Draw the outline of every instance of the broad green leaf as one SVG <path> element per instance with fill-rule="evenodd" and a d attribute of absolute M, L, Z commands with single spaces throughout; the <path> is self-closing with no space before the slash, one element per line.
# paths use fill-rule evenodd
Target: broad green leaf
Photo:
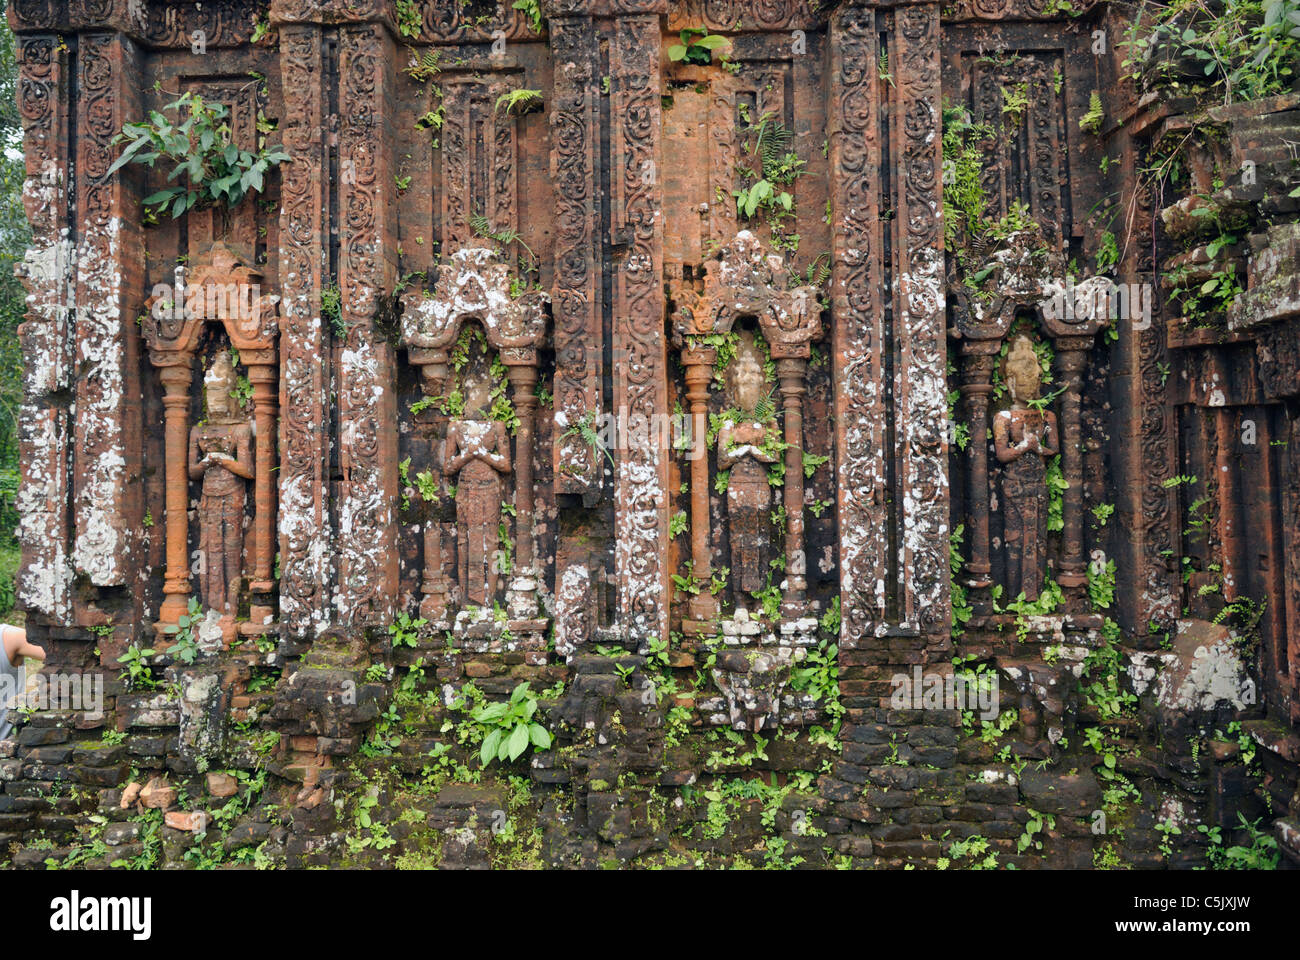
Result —
<path fill-rule="evenodd" d="M 480 753 L 480 760 L 482 765 L 486 767 L 491 761 L 496 754 L 504 732 L 498 728 L 488 733 L 483 742 Z"/>
<path fill-rule="evenodd" d="M 122 167 L 132 159 L 133 155 L 147 145 L 147 140 L 136 140 L 123 150 L 122 154 L 118 158 L 110 167 L 107 173 L 111 174 Z"/>
<path fill-rule="evenodd" d="M 529 740 L 529 728 L 521 724 L 513 730 L 509 739 L 509 756 L 512 761 L 518 758 L 528 746 Z"/>

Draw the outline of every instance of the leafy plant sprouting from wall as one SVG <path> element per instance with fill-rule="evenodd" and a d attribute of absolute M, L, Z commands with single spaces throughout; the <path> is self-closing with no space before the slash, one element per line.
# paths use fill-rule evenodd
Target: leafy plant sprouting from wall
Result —
<path fill-rule="evenodd" d="M 476 346 L 484 356 L 492 352 L 482 328 L 468 323 L 461 331 L 450 353 L 453 371 L 447 395 L 432 400 L 446 417 L 459 418 L 465 413 L 465 398 L 462 375 L 470 356 L 470 350 Z M 506 368 L 497 355 L 491 357 L 490 374 L 492 383 L 490 391 L 491 406 L 488 412 L 490 419 L 504 423 L 513 434 L 520 423 L 509 396 L 509 382 Z"/>
<path fill-rule="evenodd" d="M 604 455 L 612 468 L 615 464 L 601 431 L 597 428 L 596 423 L 598 416 L 596 411 L 589 411 L 579 419 L 570 425 L 561 436 L 565 438 L 578 438 L 591 449 L 594 455 Z"/>
<path fill-rule="evenodd" d="M 706 66 L 712 64 L 712 53 L 729 45 L 730 41 L 724 36 L 709 34 L 707 30 L 702 28 L 685 28 L 679 32 L 680 43 L 668 46 L 668 54 L 671 61 Z"/>
<path fill-rule="evenodd" d="M 1214 92 L 1225 102 L 1253 100 L 1283 92 L 1293 84 L 1300 55 L 1300 2 L 1296 0 L 1234 0 L 1215 6 L 1201 0 L 1144 0 L 1132 20 L 1127 39 L 1121 42 L 1127 55 L 1123 65 L 1135 80 L 1147 75 L 1153 83 Z"/>
<path fill-rule="evenodd" d="M 250 193 L 260 193 L 264 188 L 266 174 L 291 158 L 280 145 L 268 146 L 266 140 L 274 126 L 259 113 L 256 151 L 242 149 L 232 141 L 228 109 L 224 104 L 205 101 L 201 96 L 188 91 L 159 110 L 151 111 L 147 120 L 126 124 L 112 142 L 127 144 L 109 170 L 110 174 L 132 162 L 153 168 L 159 161 L 173 165 L 166 178 L 170 185 L 145 198 L 143 202 L 153 215 L 165 210 L 175 219 L 188 211 L 224 204 L 230 209 L 236 206 Z"/>
<path fill-rule="evenodd" d="M 542 15 L 539 0 L 513 0 L 512 9 L 522 11 L 528 19 L 530 28 L 533 32 L 540 35 L 542 31 Z"/>
<path fill-rule="evenodd" d="M 551 737 L 548 731 L 534 719 L 538 705 L 538 696 L 532 692 L 526 680 L 516 686 L 507 702 L 490 703 L 473 709 L 470 717 L 486 731 L 480 749 L 480 761 L 485 768 L 495 759 L 503 762 L 516 760 L 531 744 L 542 751 L 551 747 Z"/>
<path fill-rule="evenodd" d="M 191 597 L 188 602 L 187 612 L 180 616 L 177 623 L 162 627 L 163 632 L 171 636 L 176 642 L 165 650 L 168 655 L 185 664 L 193 664 L 198 658 L 200 651 L 194 635 L 195 628 L 205 618 L 198 599 Z"/>
<path fill-rule="evenodd" d="M 795 216 L 795 199 L 790 192 L 782 188 L 793 184 L 804 172 L 805 163 L 791 148 L 793 133 L 769 111 L 763 113 L 756 123 L 750 123 L 748 108 L 742 105 L 740 119 L 749 126 L 753 139 L 746 142 L 751 162 L 736 164 L 736 171 L 743 181 L 740 189 L 733 191 L 739 217 L 748 220 L 764 218 L 772 231 L 772 243 L 778 249 L 794 252 L 798 246 L 798 235 L 785 235 L 781 228 L 782 222 Z"/>
<path fill-rule="evenodd" d="M 415 0 L 395 0 L 395 8 L 397 24 L 399 32 L 403 37 L 418 38 L 422 30 L 423 22 L 421 11 Z"/>
<path fill-rule="evenodd" d="M 520 269 L 526 274 L 535 273 L 537 269 L 537 258 L 533 251 L 523 240 L 518 231 L 511 228 L 500 230 L 494 230 L 490 222 L 482 212 L 476 212 L 469 217 L 469 224 L 476 236 L 490 240 L 499 245 L 503 254 L 512 243 L 517 243 L 527 252 L 527 258 L 521 255 L 518 259 Z"/>
<path fill-rule="evenodd" d="M 497 98 L 495 110 L 500 110 L 504 106 L 506 113 L 524 114 L 543 105 L 543 95 L 541 89 L 531 89 L 521 88 L 508 91 Z"/>
<path fill-rule="evenodd" d="M 438 101 L 437 105 L 418 118 L 415 125 L 417 129 L 430 131 L 433 150 L 440 147 L 439 133 L 445 121 L 445 106 L 441 89 L 433 80 L 441 73 L 441 54 L 437 47 L 426 49 L 422 54 L 409 46 L 410 60 L 404 71 L 412 81 L 421 84 L 431 84 L 431 96 Z"/>

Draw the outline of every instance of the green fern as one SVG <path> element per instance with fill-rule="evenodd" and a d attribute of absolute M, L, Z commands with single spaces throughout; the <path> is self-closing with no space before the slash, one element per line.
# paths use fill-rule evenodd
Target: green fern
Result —
<path fill-rule="evenodd" d="M 486 216 L 479 212 L 471 215 L 468 223 L 476 235 L 493 241 L 504 248 L 514 243 L 518 243 L 528 253 L 531 263 L 525 265 L 521 257 L 520 261 L 526 271 L 532 269 L 536 261 L 536 257 L 532 250 L 522 239 L 518 231 L 511 228 L 498 231 L 494 231 Z"/>
<path fill-rule="evenodd" d="M 1104 111 L 1101 99 L 1098 91 L 1092 90 L 1090 97 L 1090 102 L 1088 110 L 1079 122 L 1080 130 L 1095 135 L 1100 135 L 1104 118 Z"/>
<path fill-rule="evenodd" d="M 578 437 L 591 448 L 593 452 L 604 455 L 612 467 L 614 463 L 612 456 L 595 424 L 597 419 L 595 411 L 590 411 L 564 432 L 563 437 Z"/>
<path fill-rule="evenodd" d="M 417 54 L 415 50 L 408 47 L 412 54 L 411 61 L 406 70 L 409 77 L 414 81 L 423 83 L 430 80 L 440 72 L 440 63 L 441 55 L 438 48 L 430 48 L 422 54 Z"/>
<path fill-rule="evenodd" d="M 779 121 L 775 120 L 770 112 L 765 112 L 760 118 L 756 128 L 755 153 L 760 157 L 764 179 L 786 184 L 792 180 L 790 146 L 794 135 Z"/>
<path fill-rule="evenodd" d="M 817 287 L 824 285 L 831 276 L 830 259 L 830 253 L 821 253 L 807 267 L 804 278 L 805 284 Z"/>
<path fill-rule="evenodd" d="M 520 114 L 525 113 L 535 107 L 540 107 L 543 102 L 543 97 L 541 89 L 515 89 L 501 95 L 496 102 L 495 109 L 499 111 L 504 103 L 508 115 L 513 111 Z"/>

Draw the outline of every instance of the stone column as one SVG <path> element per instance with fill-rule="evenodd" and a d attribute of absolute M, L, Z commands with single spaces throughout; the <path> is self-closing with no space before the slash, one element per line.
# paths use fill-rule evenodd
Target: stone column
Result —
<path fill-rule="evenodd" d="M 596 224 L 600 193 L 600 177 L 596 158 L 600 150 L 599 115 L 601 99 L 599 42 L 588 4 L 546 0 L 545 6 L 554 72 L 549 117 L 551 132 L 550 176 L 556 196 L 553 302 L 555 364 L 554 409 L 557 422 L 572 425 L 601 409 L 602 348 L 601 281 Z M 603 459 L 562 427 L 553 432 L 554 490 L 563 495 L 600 489 Z"/>
<path fill-rule="evenodd" d="M 1092 344 L 1092 337 L 1064 337 L 1055 342 L 1057 370 L 1066 389 L 1061 400 L 1061 472 L 1068 485 L 1063 495 L 1063 526 L 1061 537 L 1060 570 L 1056 579 L 1063 588 L 1076 589 L 1086 584 L 1086 564 L 1083 547 L 1082 502 L 1083 469 L 1081 443 L 1081 395 L 1082 377 L 1087 361 L 1087 352 Z"/>
<path fill-rule="evenodd" d="M 397 416 L 393 349 L 374 321 L 396 280 L 396 207 L 392 169 L 395 157 L 392 116 L 397 53 L 391 36 L 382 23 L 349 24 L 339 29 L 339 218 L 347 227 L 340 231 L 339 276 L 342 321 L 347 332 L 338 355 L 339 466 L 342 476 L 339 488 L 338 591 L 335 599 L 337 622 L 349 628 L 388 623 L 393 617 L 398 585 L 397 504 Z"/>
<path fill-rule="evenodd" d="M 166 572 L 163 590 L 164 600 L 158 616 L 160 625 L 175 624 L 188 608 L 190 589 L 188 554 L 188 450 L 190 423 L 190 395 L 193 355 L 188 352 L 179 352 L 164 360 L 155 359 L 155 364 L 162 366 L 160 374 L 164 388 L 166 476 L 165 505 Z"/>
<path fill-rule="evenodd" d="M 897 443 L 897 488 L 891 494 L 900 508 L 896 520 L 898 541 L 899 619 L 906 630 L 947 637 L 950 629 L 949 506 L 947 431 L 947 406 L 941 139 L 940 14 L 938 2 L 896 6 L 888 60 L 897 86 L 888 86 L 891 163 L 899 176 L 894 188 L 893 248 L 898 272 L 891 286 L 894 298 L 893 333 L 898 355 L 894 368 L 894 396 Z"/>
<path fill-rule="evenodd" d="M 281 575 L 279 596 L 280 620 L 285 637 L 301 641 L 313 637 L 332 620 L 334 525 L 329 508 L 329 323 L 321 316 L 320 292 L 327 282 L 330 193 L 339 186 L 326 174 L 327 76 L 325 45 L 319 24 L 280 23 L 280 75 L 284 98 L 284 143 L 294 162 L 282 165 L 278 279 L 281 297 L 280 384 L 281 393 L 279 495 Z"/>
<path fill-rule="evenodd" d="M 784 495 L 786 518 L 786 534 L 785 553 L 787 560 L 787 585 L 783 598 L 783 614 L 793 619 L 806 614 L 806 555 L 804 541 L 803 503 L 804 497 L 802 399 L 806 391 L 806 359 L 799 357 L 777 359 L 777 370 L 783 402 L 785 454 L 786 465 Z"/>
<path fill-rule="evenodd" d="M 75 179 L 79 240 L 75 262 L 75 415 L 72 440 L 75 464 L 72 497 L 75 520 L 74 569 L 96 587 L 136 587 L 143 512 L 142 460 L 138 330 L 135 322 L 145 289 L 143 229 L 140 222 L 142 172 L 133 164 L 108 172 L 120 149 L 113 142 L 124 123 L 142 116 L 140 77 L 144 71 L 138 46 L 127 36 L 116 32 L 82 32 L 77 50 L 76 160 Z"/>
<path fill-rule="evenodd" d="M 508 365 L 507 371 L 512 391 L 512 400 L 519 422 L 516 434 L 516 451 L 514 461 L 516 487 L 515 494 L 516 520 L 516 568 L 520 575 L 527 577 L 535 576 L 534 561 L 534 500 L 533 477 L 534 430 L 537 399 L 534 391 L 539 376 L 535 365 Z"/>
<path fill-rule="evenodd" d="M 247 362 L 249 379 L 252 384 L 255 432 L 254 523 L 254 552 L 249 589 L 258 592 L 271 592 L 275 587 L 273 564 L 275 549 L 275 503 L 274 476 L 276 464 L 275 438 L 278 414 L 277 371 L 273 356 L 270 363 Z"/>
<path fill-rule="evenodd" d="M 442 523 L 438 516 L 429 517 L 426 509 L 426 518 L 422 528 L 423 552 L 420 616 L 434 624 L 441 621 L 446 617 L 449 591 L 444 569 Z M 448 358 L 445 352 L 408 348 L 408 359 L 420 369 L 422 395 L 427 398 L 437 398 L 444 394 L 448 372 Z M 442 457 L 439 439 L 445 435 L 446 417 L 436 403 L 416 415 L 425 437 L 429 442 L 433 453 L 433 471 L 435 476 L 442 477 Z"/>
<path fill-rule="evenodd" d="M 692 435 L 692 449 L 700 449 L 700 455 L 690 461 L 690 518 L 692 566 L 695 576 L 704 580 L 711 580 L 711 530 L 709 506 L 709 458 L 702 446 L 705 437 Z M 687 346 L 680 355 L 684 368 L 692 430 L 700 423 L 707 424 L 709 388 L 717 350 Z M 690 620 L 697 621 L 700 628 L 708 629 L 703 622 L 711 620 L 718 611 L 717 599 L 711 592 L 703 591 L 691 598 L 689 606 Z"/>
<path fill-rule="evenodd" d="M 967 543 L 969 547 L 969 558 L 965 564 L 968 586 L 982 590 L 991 586 L 990 536 L 989 530 L 988 427 L 989 396 L 992 390 L 991 375 L 996 356 L 997 342 L 967 340 L 963 344 L 961 393 L 964 399 L 965 416 L 969 429 L 969 442 L 967 448 Z"/>
<path fill-rule="evenodd" d="M 15 533 L 22 545 L 22 564 L 15 578 L 15 590 L 33 626 L 37 615 L 63 626 L 71 623 L 71 568 L 68 506 L 70 495 L 69 465 L 70 389 L 74 376 L 69 295 L 74 260 L 69 232 L 69 106 L 64 95 L 71 74 L 68 49 L 57 34 L 52 32 L 17 37 L 17 58 L 21 74 L 17 86 L 18 109 L 23 119 L 26 172 L 23 201 L 32 230 L 31 244 L 18 271 L 27 290 L 27 313 L 18 331 L 24 359 L 22 404 L 18 412 L 18 439 L 22 478 L 15 504 L 23 519 Z"/>

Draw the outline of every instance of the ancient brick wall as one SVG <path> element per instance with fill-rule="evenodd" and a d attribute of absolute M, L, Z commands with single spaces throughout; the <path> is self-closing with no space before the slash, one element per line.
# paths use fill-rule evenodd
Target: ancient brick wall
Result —
<path fill-rule="evenodd" d="M 1186 322 L 1185 290 L 1210 276 L 1206 221 L 1139 173 L 1200 119 L 1201 104 L 1156 97 L 1122 65 L 1123 11 L 1036 3 L 565 0 L 529 5 L 415 0 L 27 3 L 9 6 L 19 39 L 29 218 L 20 595 L 48 677 L 101 695 L 95 708 L 48 696 L 0 746 L 0 833 L 13 863 L 478 866 L 493 864 L 899 867 L 903 865 L 1195 866 L 1219 856 L 1200 824 L 1250 845 L 1240 813 L 1296 861 L 1300 588 L 1294 165 L 1282 142 L 1295 124 L 1295 93 L 1210 112 L 1219 135 L 1187 154 L 1195 189 L 1232 214 L 1240 297 L 1203 323 Z M 113 166 L 123 129 L 189 93 L 225 107 L 228 142 L 246 152 L 281 143 L 287 155 L 242 202 L 172 214 L 144 200 L 167 185 L 167 164 Z"/>

